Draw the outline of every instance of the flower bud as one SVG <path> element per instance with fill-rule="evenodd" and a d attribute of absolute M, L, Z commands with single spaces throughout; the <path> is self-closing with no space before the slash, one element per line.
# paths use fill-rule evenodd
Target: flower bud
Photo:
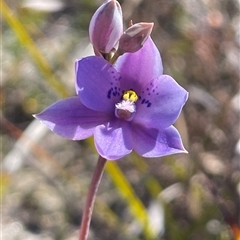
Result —
<path fill-rule="evenodd" d="M 89 30 L 90 40 L 94 47 L 95 53 L 109 53 L 114 47 L 117 43 L 123 31 L 123 27 L 122 12 L 120 4 L 115 0 L 108 0 L 103 4 L 99 7 L 92 17 L 90 23 Z"/>
<path fill-rule="evenodd" d="M 121 37 L 119 41 L 118 53 L 121 55 L 127 52 L 135 52 L 142 48 L 143 45 L 149 36 L 151 34 L 154 23 L 145 23 L 141 22 L 143 23 L 138 23 L 133 25 L 126 30 Z"/>

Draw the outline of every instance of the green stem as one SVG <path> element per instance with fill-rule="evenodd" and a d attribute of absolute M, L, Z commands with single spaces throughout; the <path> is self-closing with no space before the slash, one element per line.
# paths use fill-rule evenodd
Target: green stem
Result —
<path fill-rule="evenodd" d="M 86 203 L 84 209 L 82 220 L 80 228 L 79 240 L 86 240 L 88 235 L 91 218 L 93 210 L 93 206 L 95 201 L 97 191 L 102 177 L 104 168 L 107 161 L 107 160 L 100 156 L 99 157 L 98 162 L 91 182 L 87 198 Z"/>
<path fill-rule="evenodd" d="M 122 55 L 123 54 L 120 54 L 118 50 L 117 50 L 113 56 L 109 61 L 111 64 L 114 64 L 118 58 L 118 57 Z"/>

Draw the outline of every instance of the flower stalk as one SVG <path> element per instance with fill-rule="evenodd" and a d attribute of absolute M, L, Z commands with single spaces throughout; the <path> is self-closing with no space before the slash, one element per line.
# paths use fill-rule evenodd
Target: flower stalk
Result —
<path fill-rule="evenodd" d="M 107 161 L 106 159 L 100 156 L 99 157 L 98 162 L 92 179 L 89 190 L 86 202 L 83 213 L 82 220 L 80 227 L 79 240 L 86 240 L 88 235 L 89 229 L 90 224 L 91 220 L 92 213 L 97 191 L 103 174 L 103 171 Z"/>

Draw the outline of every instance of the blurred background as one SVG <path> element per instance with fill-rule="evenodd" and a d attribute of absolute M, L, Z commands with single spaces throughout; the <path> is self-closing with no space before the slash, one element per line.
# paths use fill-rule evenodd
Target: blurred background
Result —
<path fill-rule="evenodd" d="M 182 154 L 156 159 L 143 159 L 134 153 L 114 163 L 107 165 L 98 193 L 91 224 L 89 240 L 240 240 L 239 222 L 240 178 L 240 130 L 239 123 L 240 101 L 239 81 L 240 5 L 238 0 L 119 0 L 123 10 L 125 27 L 131 19 L 135 22 L 155 22 L 152 37 L 161 53 L 165 73 L 170 75 L 189 91 L 189 98 L 176 125 L 180 132 L 189 154 Z M 90 140 L 81 142 L 66 140 L 52 133 L 41 124 L 33 119 L 32 114 L 38 113 L 57 100 L 75 94 L 74 83 L 74 65 L 75 59 L 93 54 L 88 37 L 88 27 L 92 14 L 103 1 L 91 0 L 6 0 L 1 2 L 2 48 L 1 69 L 1 123 L 2 175 L 1 182 L 2 240 L 73 240 L 77 239 L 81 216 L 88 188 L 97 160 L 97 155 Z"/>

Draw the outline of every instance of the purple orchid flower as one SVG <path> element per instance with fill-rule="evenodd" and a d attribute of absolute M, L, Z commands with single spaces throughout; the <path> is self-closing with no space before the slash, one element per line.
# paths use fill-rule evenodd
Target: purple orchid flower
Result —
<path fill-rule="evenodd" d="M 172 125 L 178 117 L 184 104 L 187 100 L 188 94 L 174 79 L 167 75 L 163 75 L 163 69 L 160 55 L 150 36 L 142 48 L 138 51 L 134 53 L 127 53 L 120 57 L 114 66 L 102 58 L 96 56 L 92 56 L 76 61 L 76 90 L 78 96 L 65 99 L 57 102 L 35 116 L 54 132 L 59 135 L 74 140 L 80 140 L 85 139 L 93 135 L 96 148 L 99 154 L 104 158 L 111 160 L 117 160 L 134 150 L 140 155 L 144 157 L 158 157 L 171 154 L 185 152 L 181 138 L 176 128 Z"/>

